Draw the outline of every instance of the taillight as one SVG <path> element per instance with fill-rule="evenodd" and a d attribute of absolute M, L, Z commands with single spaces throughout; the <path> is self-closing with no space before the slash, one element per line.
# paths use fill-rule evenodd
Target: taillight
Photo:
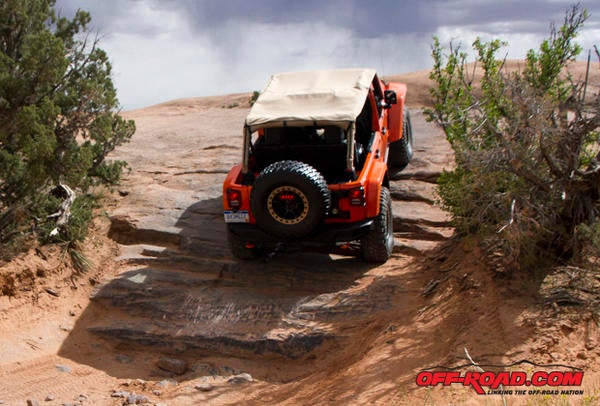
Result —
<path fill-rule="evenodd" d="M 363 206 L 365 203 L 364 193 L 364 189 L 361 187 L 362 188 L 353 189 L 348 192 L 348 194 L 349 200 L 351 205 L 356 206 Z"/>
<path fill-rule="evenodd" d="M 238 210 L 241 206 L 242 196 L 240 191 L 232 189 L 228 189 L 227 192 L 227 198 L 229 205 L 230 208 L 234 210 Z"/>

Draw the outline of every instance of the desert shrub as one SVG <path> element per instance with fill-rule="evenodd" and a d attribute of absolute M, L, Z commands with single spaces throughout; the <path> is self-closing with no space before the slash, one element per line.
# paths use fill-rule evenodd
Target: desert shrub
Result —
<path fill-rule="evenodd" d="M 579 225 L 577 228 L 577 238 L 583 258 L 588 260 L 596 265 L 600 260 L 600 221 L 597 221 L 590 225 L 584 223 Z"/>
<path fill-rule="evenodd" d="M 56 227 L 55 221 L 53 217 L 48 218 L 48 213 L 52 214 L 57 212 L 62 201 L 61 199 L 51 194 L 42 196 L 43 201 L 41 201 L 35 205 L 35 209 L 31 211 L 37 222 L 35 229 L 39 235 L 39 238 L 42 243 L 61 242 L 68 243 L 73 246 L 75 242 L 84 240 L 87 235 L 88 228 L 88 224 L 92 218 L 94 209 L 100 208 L 97 195 L 87 193 L 78 195 L 70 208 L 70 216 L 68 226 L 61 229 L 59 233 L 55 235 L 50 234 Z"/>
<path fill-rule="evenodd" d="M 507 72 L 504 61 L 497 55 L 507 43 L 497 40 L 486 42 L 478 39 L 472 44 L 477 58 L 474 65 L 467 64 L 467 54 L 452 44 L 446 51 L 435 38 L 433 46 L 434 65 L 430 77 L 436 85 L 431 90 L 434 106 L 426 111 L 427 118 L 442 127 L 455 153 L 457 169 L 444 173 L 439 180 L 439 194 L 443 205 L 452 215 L 457 229 L 462 235 L 478 234 L 493 255 L 504 258 L 498 265 L 499 269 L 533 268 L 573 257 L 581 248 L 576 235 L 578 226 L 596 227 L 600 194 L 600 153 L 598 148 L 600 121 L 600 94 L 591 102 L 585 102 L 582 96 L 583 82 L 568 75 L 568 66 L 582 50 L 574 41 L 587 17 L 587 12 L 578 5 L 569 9 L 560 28 L 552 27 L 550 36 L 542 42 L 538 50 L 529 50 L 522 71 Z M 481 82 L 474 82 L 474 68 L 482 71 Z"/>
<path fill-rule="evenodd" d="M 119 161 L 107 161 L 106 156 L 117 146 L 128 141 L 135 131 L 135 122 L 124 120 L 118 113 L 119 104 L 111 78 L 111 66 L 107 54 L 98 47 L 98 39 L 87 30 L 92 17 L 86 12 L 79 10 L 72 19 L 57 16 L 54 9 L 55 0 L 7 0 L 0 2 L 0 248 L 24 234 L 39 232 L 43 240 L 48 215 L 53 213 L 59 203 L 50 192 L 62 183 L 77 191 L 79 196 L 71 207 L 72 216 L 67 227 L 62 230 L 60 239 L 82 240 L 91 211 L 87 192 L 91 186 L 116 183 L 119 179 L 126 163 Z"/>
<path fill-rule="evenodd" d="M 260 95 L 260 92 L 256 90 L 254 91 L 253 92 L 251 97 L 250 97 L 248 102 L 250 106 L 253 106 L 257 100 Z"/>

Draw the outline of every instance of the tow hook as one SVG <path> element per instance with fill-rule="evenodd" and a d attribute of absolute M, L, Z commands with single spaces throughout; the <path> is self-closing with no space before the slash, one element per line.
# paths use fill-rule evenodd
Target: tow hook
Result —
<path fill-rule="evenodd" d="M 268 263 L 272 261 L 275 256 L 279 253 L 285 251 L 287 245 L 283 242 L 278 242 L 275 246 L 275 248 L 271 252 L 266 254 L 264 259 L 264 263 Z"/>

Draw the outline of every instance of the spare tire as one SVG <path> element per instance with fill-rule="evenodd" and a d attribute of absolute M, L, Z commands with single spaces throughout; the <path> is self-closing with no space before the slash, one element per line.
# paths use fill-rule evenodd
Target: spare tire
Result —
<path fill-rule="evenodd" d="M 273 163 L 265 168 L 256 179 L 250 197 L 250 206 L 258 226 L 266 232 L 287 240 L 306 236 L 315 230 L 323 221 L 330 208 L 331 195 L 324 178 L 316 169 L 306 163 L 295 161 L 287 160 Z"/>

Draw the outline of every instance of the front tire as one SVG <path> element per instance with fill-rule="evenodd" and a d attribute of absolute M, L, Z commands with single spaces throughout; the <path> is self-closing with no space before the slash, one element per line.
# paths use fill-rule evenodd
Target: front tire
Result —
<path fill-rule="evenodd" d="M 362 256 L 365 261 L 382 263 L 387 261 L 391 257 L 394 245 L 393 224 L 392 202 L 390 193 L 387 188 L 382 186 L 380 196 L 380 210 L 374 222 L 373 227 L 365 237 L 361 241 L 361 246 Z"/>
<path fill-rule="evenodd" d="M 390 149 L 388 160 L 390 171 L 392 177 L 396 175 L 406 167 L 412 158 L 414 153 L 412 127 L 409 110 L 405 109 L 403 116 L 403 135 L 400 140 L 390 143 L 389 147 Z"/>

